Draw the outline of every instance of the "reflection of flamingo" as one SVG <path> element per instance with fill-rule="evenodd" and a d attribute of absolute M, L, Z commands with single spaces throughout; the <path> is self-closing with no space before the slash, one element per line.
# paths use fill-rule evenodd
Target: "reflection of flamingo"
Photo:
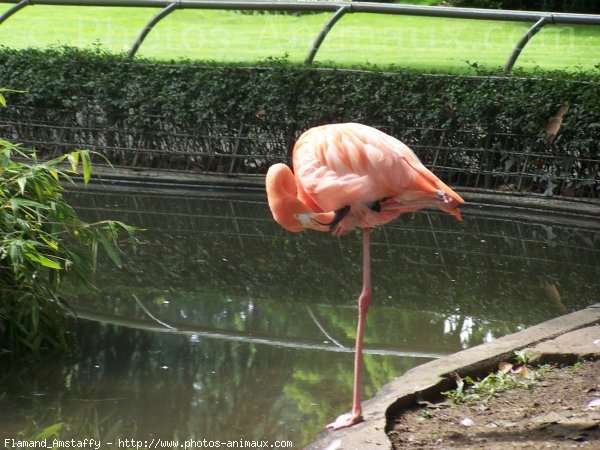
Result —
<path fill-rule="evenodd" d="M 403 143 L 373 128 L 360 124 L 348 123 L 328 125 L 312 128 L 303 134 L 294 147 L 293 162 L 295 177 L 287 165 L 276 164 L 269 168 L 266 178 L 266 184 L 269 206 L 276 221 L 289 231 L 297 232 L 309 229 L 328 231 L 337 236 L 345 234 L 357 227 L 362 229 L 363 241 L 363 287 L 358 301 L 359 309 L 354 371 L 354 390 L 352 412 L 340 416 L 326 428 L 336 429 L 353 425 L 363 420 L 360 394 L 362 345 L 367 311 L 371 296 L 369 244 L 371 227 L 389 222 L 404 212 L 416 211 L 426 207 L 435 207 L 453 214 L 459 220 L 463 220 L 457 208 L 463 199 L 421 164 L 416 155 Z"/>

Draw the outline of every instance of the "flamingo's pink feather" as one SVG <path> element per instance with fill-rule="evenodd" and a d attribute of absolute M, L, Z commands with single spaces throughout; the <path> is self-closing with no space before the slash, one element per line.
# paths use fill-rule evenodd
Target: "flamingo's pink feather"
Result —
<path fill-rule="evenodd" d="M 350 123 L 321 126 L 310 129 L 301 136 L 294 149 L 294 169 L 298 190 L 298 198 L 314 211 L 335 211 L 347 205 L 351 205 L 352 216 L 342 223 L 342 233 L 357 226 L 366 227 L 386 223 L 404 212 L 414 211 L 427 207 L 437 207 L 453 214 L 460 219 L 460 214 L 456 208 L 464 200 L 422 164 L 413 151 L 400 141 L 376 129 L 361 124 Z M 369 203 L 381 200 L 382 212 L 375 212 L 368 208 Z"/>

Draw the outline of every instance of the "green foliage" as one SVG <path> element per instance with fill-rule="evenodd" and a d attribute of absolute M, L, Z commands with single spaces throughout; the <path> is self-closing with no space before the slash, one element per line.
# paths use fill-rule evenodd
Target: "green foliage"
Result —
<path fill-rule="evenodd" d="M 74 173 L 81 169 L 84 182 L 89 181 L 91 174 L 90 152 L 86 150 L 77 150 L 45 162 L 39 161 L 36 153 L 0 138 L 0 348 L 16 355 L 39 357 L 41 352 L 62 349 L 68 345 L 64 321 L 68 307 L 58 291 L 65 276 L 77 282 L 88 283 L 89 277 L 95 266 L 99 247 L 104 249 L 115 263 L 120 266 L 118 237 L 133 232 L 133 228 L 115 220 L 90 223 L 81 220 L 71 206 L 64 201 L 61 181 L 73 181 L 68 169 Z"/>
<path fill-rule="evenodd" d="M 63 426 L 63 422 L 58 422 L 46 427 L 33 437 L 30 441 L 43 441 L 47 439 L 60 437 L 60 431 Z M 20 438 L 22 439 L 25 437 L 23 436 Z"/>
<path fill-rule="evenodd" d="M 457 376 L 457 388 L 453 390 L 440 393 L 456 404 L 484 402 L 487 403 L 493 398 L 495 394 L 502 391 L 519 387 L 530 389 L 535 381 L 539 380 L 551 370 L 551 366 L 543 365 L 534 370 L 525 365 L 531 360 L 527 353 L 523 351 L 516 351 L 515 356 L 518 366 L 506 363 L 500 363 L 499 370 L 491 373 L 482 379 L 478 381 L 469 376 L 462 378 Z"/>
<path fill-rule="evenodd" d="M 55 142 L 68 142 L 80 148 L 96 144 L 113 164 L 186 169 L 203 172 L 264 173 L 273 162 L 286 159 L 298 135 L 307 127 L 328 122 L 356 121 L 370 124 L 394 135 L 413 147 L 425 164 L 449 168 L 435 171 L 446 181 L 456 185 L 490 188 L 515 185 L 517 189 L 551 195 L 578 191 L 581 195 L 596 196 L 600 134 L 600 73 L 541 72 L 532 74 L 483 71 L 473 63 L 477 76 L 423 74 L 411 71 L 345 70 L 306 67 L 272 60 L 254 67 L 221 64 L 167 63 L 128 59 L 94 50 L 85 51 L 64 48 L 44 51 L 0 49 L 0 77 L 10 88 L 28 91 L 21 95 L 7 94 L 15 108 L 5 116 L 13 132 L 36 143 L 38 151 L 53 155 L 64 150 Z M 570 105 L 556 134 L 549 138 L 546 126 L 564 105 Z M 54 124 L 59 130 L 37 125 Z"/>
<path fill-rule="evenodd" d="M 574 376 L 583 368 L 586 363 L 585 359 L 584 361 L 580 360 L 571 366 L 568 367 L 568 371 L 570 375 Z"/>
<path fill-rule="evenodd" d="M 331 62 L 342 67 L 395 64 L 430 71 L 472 72 L 464 60 L 476 61 L 489 67 L 499 67 L 505 64 L 513 47 L 530 25 L 522 23 L 394 15 L 396 14 L 348 14 L 331 30 L 316 56 L 316 61 Z M 254 63 L 268 57 L 287 58 L 298 63 L 304 61 L 312 43 L 332 14 L 252 14 L 243 16 L 234 11 L 182 9 L 157 24 L 144 41 L 136 55 L 165 61 L 188 59 L 202 61 L 241 62 Z M 45 47 L 56 45 L 87 47 L 98 45 L 116 54 L 124 52 L 131 47 L 134 37 L 155 14 L 154 8 L 86 7 L 82 9 L 69 6 L 39 5 L 13 17 L 0 26 L 0 41 L 4 46 L 15 48 Z M 518 67 L 576 70 L 581 66 L 591 71 L 598 62 L 597 56 L 600 37 L 600 28 L 596 26 L 575 26 L 553 25 L 544 28 L 528 45 L 518 61 Z M 447 4 L 438 0 L 403 0 L 405 4 Z"/>
<path fill-rule="evenodd" d="M 515 354 L 515 359 L 518 364 L 523 365 L 527 365 L 531 363 L 532 357 L 527 351 L 523 350 L 518 350 L 514 352 Z"/>
<path fill-rule="evenodd" d="M 441 394 L 447 397 L 455 404 L 472 403 L 479 400 L 479 394 L 475 393 L 470 393 L 464 392 L 467 386 L 462 378 L 457 377 L 456 384 L 457 382 L 457 388 L 453 390 L 441 392 Z"/>

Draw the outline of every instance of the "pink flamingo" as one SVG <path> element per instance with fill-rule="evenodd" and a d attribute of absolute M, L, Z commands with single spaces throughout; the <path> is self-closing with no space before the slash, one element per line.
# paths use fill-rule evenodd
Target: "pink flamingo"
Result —
<path fill-rule="evenodd" d="M 363 286 L 358 301 L 358 322 L 355 353 L 353 406 L 351 412 L 340 416 L 326 427 L 331 430 L 351 426 L 362 421 L 361 382 L 362 347 L 367 311 L 371 299 L 370 260 L 370 228 L 389 222 L 403 213 L 415 211 L 428 207 L 436 207 L 453 215 L 459 220 L 463 220 L 457 206 L 465 201 L 423 165 L 411 149 L 398 140 L 372 127 L 355 123 L 322 125 L 308 130 L 298 139 L 293 152 L 293 165 L 295 176 L 286 164 L 275 164 L 269 168 L 266 178 L 266 186 L 269 206 L 275 220 L 286 229 L 292 232 L 299 232 L 308 229 L 328 231 L 337 236 L 343 235 L 358 227 L 362 229 L 363 245 Z"/>

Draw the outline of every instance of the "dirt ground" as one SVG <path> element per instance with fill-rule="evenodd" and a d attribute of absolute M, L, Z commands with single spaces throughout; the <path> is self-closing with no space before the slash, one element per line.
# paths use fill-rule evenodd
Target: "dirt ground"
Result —
<path fill-rule="evenodd" d="M 481 401 L 471 404 L 454 405 L 449 399 L 443 403 L 429 404 L 405 411 L 396 418 L 395 430 L 390 436 L 395 449 L 467 449 L 504 450 L 512 448 L 541 449 L 600 449 L 600 360 L 571 366 L 555 367 L 543 374 L 530 388 L 518 387 L 497 393 L 487 404 Z"/>

